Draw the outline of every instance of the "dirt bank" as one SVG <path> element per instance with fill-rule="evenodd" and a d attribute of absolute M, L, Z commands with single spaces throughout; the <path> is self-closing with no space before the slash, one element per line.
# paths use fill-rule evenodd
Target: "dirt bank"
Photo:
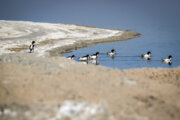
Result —
<path fill-rule="evenodd" d="M 24 119 L 31 120 L 33 119 L 38 120 L 44 120 L 48 119 L 55 120 L 61 119 L 66 120 L 72 119 L 73 120 L 87 120 L 91 119 L 100 120 L 171 120 L 179 120 L 180 116 L 180 73 L 180 67 L 170 69 L 164 68 L 148 68 L 125 70 L 112 69 L 100 66 L 86 65 L 69 60 L 63 57 L 50 57 L 52 58 L 37 57 L 27 54 L 13 54 L 11 55 L 4 55 L 0 57 L 0 77 L 1 75 L 0 84 L 0 109 L 1 107 L 0 118 L 3 120 L 26 120 Z"/>

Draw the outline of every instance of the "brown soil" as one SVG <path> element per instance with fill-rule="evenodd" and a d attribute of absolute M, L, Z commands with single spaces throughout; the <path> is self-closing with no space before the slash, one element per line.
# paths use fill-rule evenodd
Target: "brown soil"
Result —
<path fill-rule="evenodd" d="M 54 115 L 51 108 L 60 105 L 66 100 L 81 101 L 85 101 L 89 103 L 96 103 L 103 102 L 107 107 L 109 116 L 114 116 L 114 120 L 179 120 L 180 116 L 180 67 L 168 69 L 169 68 L 147 68 L 124 70 L 112 69 L 100 66 L 86 65 L 72 61 L 62 57 L 40 58 L 31 55 L 13 54 L 11 55 L 5 55 L 0 58 L 0 98 L 0 107 L 1 111 L 0 118 L 3 120 L 7 120 L 11 119 L 15 120 L 26 119 L 30 120 L 42 113 Z M 4 111 L 8 109 L 16 111 L 19 114 L 15 115 L 5 114 Z M 29 110 L 33 115 L 31 116 L 25 115 Z M 49 119 L 49 117 L 44 117 L 43 119 L 39 117 L 39 120 Z M 108 117 L 102 117 L 101 120 L 104 120 Z M 48 106 L 48 109 L 45 109 L 44 106 Z"/>

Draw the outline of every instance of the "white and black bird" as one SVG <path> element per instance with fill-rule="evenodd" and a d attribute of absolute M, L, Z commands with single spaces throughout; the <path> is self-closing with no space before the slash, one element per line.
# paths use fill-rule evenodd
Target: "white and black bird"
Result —
<path fill-rule="evenodd" d="M 110 56 L 114 56 L 116 52 L 113 48 L 110 52 L 107 52 L 107 55 Z"/>
<path fill-rule="evenodd" d="M 29 47 L 30 53 L 33 52 L 34 52 L 35 42 L 36 41 L 32 41 L 32 43 Z"/>
<path fill-rule="evenodd" d="M 82 57 L 80 57 L 79 60 L 82 61 L 87 61 L 88 60 L 90 56 L 88 55 Z"/>
<path fill-rule="evenodd" d="M 96 52 L 96 54 L 90 55 L 90 59 L 97 59 L 99 54 L 99 52 Z"/>
<path fill-rule="evenodd" d="M 151 58 L 151 54 L 152 54 L 149 50 L 146 54 L 142 54 L 141 57 L 144 59 L 150 60 Z"/>
<path fill-rule="evenodd" d="M 77 56 L 73 55 L 72 56 L 68 56 L 67 58 L 72 60 Z"/>
<path fill-rule="evenodd" d="M 169 55 L 168 58 L 163 58 L 162 61 L 164 63 L 166 63 L 170 65 L 172 64 L 172 60 L 171 62 L 172 58 L 172 55 Z"/>

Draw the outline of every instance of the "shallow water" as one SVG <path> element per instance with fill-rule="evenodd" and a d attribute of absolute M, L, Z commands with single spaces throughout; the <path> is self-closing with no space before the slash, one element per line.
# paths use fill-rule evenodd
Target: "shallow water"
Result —
<path fill-rule="evenodd" d="M 179 21 L 173 20 L 177 17 L 174 16 L 174 19 L 170 19 L 170 21 L 168 22 L 163 20 L 156 23 L 153 21 L 148 21 L 148 25 L 146 20 L 145 22 L 144 19 L 140 20 L 142 25 L 138 25 L 134 23 L 135 24 L 128 27 L 132 27 L 132 32 L 133 30 L 142 34 L 142 35 L 143 36 L 132 39 L 121 41 L 97 44 L 89 47 L 83 48 L 76 50 L 74 50 L 70 53 L 66 53 L 62 55 L 66 56 L 71 55 L 73 54 L 79 57 L 88 54 L 93 54 L 97 51 L 101 53 L 98 59 L 99 64 L 105 66 L 122 69 L 136 68 L 147 67 L 165 67 L 169 68 L 173 67 L 180 66 L 180 53 L 179 55 L 180 47 L 180 35 L 179 37 L 180 32 Z M 147 52 L 147 51 L 151 51 L 152 53 L 152 59 L 149 61 L 141 59 L 140 55 Z M 164 64 L 161 61 L 162 58 L 166 58 L 170 55 L 174 56 L 173 57 L 172 61 L 172 65 Z M 110 51 L 111 49 L 115 49 L 117 52 L 114 59 L 113 59 L 106 55 L 106 52 Z M 120 22 L 118 26 L 123 26 Z M 145 16 L 140 16 L 143 17 L 147 17 Z"/>
<path fill-rule="evenodd" d="M 100 53 L 100 54 L 97 61 L 98 65 L 101 65 L 113 68 L 126 69 L 132 68 L 151 67 L 165 67 L 169 68 L 179 66 L 180 64 L 180 56 L 178 55 L 174 56 L 175 51 L 173 52 L 174 51 L 171 52 L 173 56 L 172 64 L 170 65 L 161 62 L 162 57 L 166 57 L 171 53 L 162 52 L 156 51 L 156 49 L 151 48 L 147 49 L 145 45 L 144 47 L 143 44 L 140 48 L 134 44 L 142 39 L 140 38 L 135 38 L 135 39 L 124 41 L 113 42 L 103 43 L 98 44 L 90 46 L 76 50 L 71 51 L 73 52 L 62 54 L 65 56 L 69 56 L 73 54 L 76 56 L 75 60 L 78 61 L 78 57 L 83 56 L 87 54 L 93 54 L 97 52 L 98 50 Z M 152 56 L 151 60 L 145 60 L 141 58 L 141 54 L 146 52 L 149 50 L 151 50 L 152 54 Z M 116 53 L 114 57 L 107 56 L 106 52 L 111 50 L 113 47 L 116 51 Z"/>
<path fill-rule="evenodd" d="M 146 22 L 142 20 L 140 21 L 142 21 L 141 25 L 136 25 L 135 23 L 132 27 L 137 29 L 133 31 L 139 32 L 143 36 L 132 39 L 121 41 L 97 44 L 89 47 L 82 48 L 77 50 L 74 50 L 70 53 L 66 53 L 62 55 L 66 56 L 71 55 L 73 54 L 79 57 L 88 54 L 93 54 L 97 51 L 101 53 L 98 59 L 99 64 L 105 66 L 113 68 L 126 69 L 132 68 L 151 67 L 165 67 L 169 68 L 173 67 L 180 66 L 180 53 L 179 55 L 180 47 L 180 32 L 179 21 L 174 21 L 175 17 L 173 20 L 169 21 L 169 23 L 166 22 L 168 21 L 157 22 L 155 25 L 154 21 L 149 21 L 149 24 L 146 24 Z M 152 59 L 149 61 L 141 59 L 140 55 L 147 52 L 147 51 L 151 51 L 152 53 Z M 172 65 L 164 64 L 161 61 L 162 58 L 166 58 L 170 55 L 174 56 L 173 57 L 172 61 Z M 117 52 L 114 59 L 113 59 L 106 55 L 106 52 L 110 51 L 111 49 L 115 49 Z M 177 23 L 172 23 L 175 22 Z"/>

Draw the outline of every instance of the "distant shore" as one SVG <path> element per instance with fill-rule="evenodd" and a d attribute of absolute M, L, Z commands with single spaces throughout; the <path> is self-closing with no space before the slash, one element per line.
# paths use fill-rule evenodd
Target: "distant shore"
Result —
<path fill-rule="evenodd" d="M 35 55 L 40 56 L 59 56 L 60 54 L 61 53 L 66 52 L 70 50 L 79 48 L 83 47 L 97 43 L 113 41 L 124 40 L 133 38 L 137 36 L 140 36 L 140 34 L 135 32 L 132 32 L 128 30 L 110 29 L 97 27 L 84 25 L 62 24 L 47 23 L 43 23 L 23 21 L 8 21 L 0 20 L 0 27 L 1 25 L 0 34 L 0 54 L 9 53 L 13 53 L 17 52 L 26 53 L 28 52 L 28 48 L 31 41 L 36 41 L 36 50 Z"/>
<path fill-rule="evenodd" d="M 123 30 L 123 35 L 117 36 L 112 36 L 107 38 L 101 39 L 90 40 L 86 41 L 88 40 L 85 41 L 81 40 L 83 41 L 79 41 L 73 44 L 67 45 L 60 47 L 54 49 L 50 51 L 50 56 L 58 56 L 60 52 L 61 53 L 70 52 L 72 50 L 82 48 L 86 46 L 95 44 L 99 43 L 110 42 L 124 40 L 131 39 L 137 37 L 137 36 L 140 37 L 140 34 L 135 32 L 132 32 L 128 30 Z M 121 29 L 120 31 L 122 31 Z"/>

